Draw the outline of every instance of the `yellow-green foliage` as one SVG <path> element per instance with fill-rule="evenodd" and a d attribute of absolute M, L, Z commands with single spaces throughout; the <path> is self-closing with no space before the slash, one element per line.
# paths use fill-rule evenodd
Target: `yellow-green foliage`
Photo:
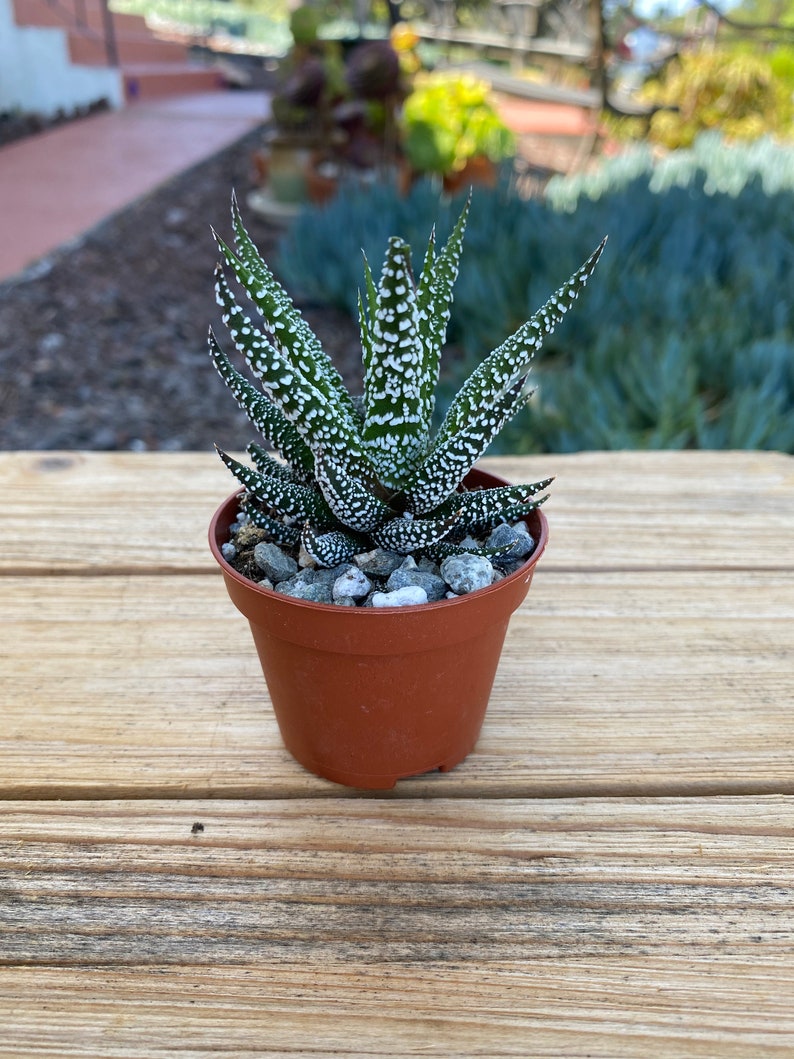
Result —
<path fill-rule="evenodd" d="M 794 105 L 790 81 L 777 76 L 769 56 L 737 50 L 702 51 L 684 53 L 670 64 L 659 79 L 648 83 L 641 94 L 644 101 L 660 108 L 651 118 L 648 139 L 669 148 L 690 147 L 701 131 L 718 130 L 729 140 L 752 140 L 764 135 L 788 137 L 794 134 Z"/>
<path fill-rule="evenodd" d="M 402 117 L 402 145 L 408 160 L 417 171 L 446 174 L 462 169 L 469 158 L 481 153 L 496 163 L 511 156 L 515 149 L 515 138 L 499 116 L 493 104 L 488 83 L 469 74 L 439 72 L 418 76 L 412 92 L 405 100 Z"/>
<path fill-rule="evenodd" d="M 783 45 L 773 50 L 770 54 L 770 65 L 773 75 L 786 86 L 789 92 L 794 92 L 794 46 Z"/>

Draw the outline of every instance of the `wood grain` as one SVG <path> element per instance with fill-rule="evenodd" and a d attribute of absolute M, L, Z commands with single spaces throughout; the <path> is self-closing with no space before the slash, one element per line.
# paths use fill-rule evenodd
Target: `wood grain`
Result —
<path fill-rule="evenodd" d="M 5 1027 L 0 1052 L 4 1059 L 78 1055 L 86 1059 L 205 1059 L 219 1055 L 270 1057 L 386 1056 L 493 1057 L 604 1059 L 759 1059 L 791 1056 L 794 1035 L 791 999 L 794 983 L 790 962 L 773 957 L 690 957 L 668 960 L 643 955 L 631 960 L 619 957 L 524 960 L 518 965 L 493 959 L 477 965 L 434 962 L 373 965 L 357 959 L 338 964 L 257 961 L 246 967 L 21 968 L 0 973 L 0 1019 Z"/>
<path fill-rule="evenodd" d="M 540 570 L 524 605 L 512 620 L 481 739 L 470 760 L 451 773 L 398 783 L 397 796 L 535 797 L 583 794 L 794 793 L 794 667 L 791 662 L 794 574 L 754 571 L 721 575 L 629 572 L 579 574 Z M 2 578 L 4 605 L 0 622 L 4 707 L 0 714 L 0 797 L 257 797 L 332 796 L 340 789 L 305 773 L 282 748 L 247 625 L 230 604 L 219 578 L 123 576 L 116 579 L 69 576 L 60 578 Z"/>
<path fill-rule="evenodd" d="M 684 569 L 707 566 L 721 568 L 794 568 L 791 528 L 794 523 L 794 457 L 773 453 L 681 452 L 619 452 L 489 459 L 482 464 L 512 481 L 530 481 L 557 474 L 548 508 L 552 538 L 544 563 L 561 569 L 634 568 Z M 67 571 L 215 572 L 206 547 L 207 525 L 218 504 L 233 491 L 233 480 L 213 453 L 4 453 L 0 455 L 0 490 L 5 500 L 0 515 L 0 571 L 42 574 Z M 52 517 L 57 517 L 57 541 L 52 538 Z"/>
<path fill-rule="evenodd" d="M 0 1055 L 154 1056 L 169 1054 L 344 1055 L 754 1056 L 788 1054 L 793 1044 L 794 799 L 712 799 L 400 802 L 366 801 L 7 803 L 0 818 L 0 965 Z"/>
<path fill-rule="evenodd" d="M 0 963 L 29 965 L 234 964 L 304 960 L 311 965 L 357 960 L 373 962 L 475 962 L 596 957 L 747 957 L 758 951 L 794 961 L 794 890 L 794 801 L 790 798 L 659 800 L 452 801 L 412 802 L 361 800 L 145 803 L 6 803 L 0 825 L 0 864 L 6 883 L 0 907 L 4 928 L 0 943 Z"/>
<path fill-rule="evenodd" d="M 453 773 L 403 781 L 393 794 L 364 796 L 309 776 L 282 749 L 246 624 L 233 609 L 206 549 L 206 524 L 231 483 L 214 456 L 193 454 L 0 453 L 0 963 L 0 1057 L 158 1058 L 168 1056 L 492 1056 L 741 1059 L 794 1055 L 794 549 L 794 459 L 774 453 L 597 453 L 492 461 L 492 469 L 515 481 L 558 473 L 550 508 L 551 542 L 525 604 L 513 618 L 482 737 L 472 756 Z"/>

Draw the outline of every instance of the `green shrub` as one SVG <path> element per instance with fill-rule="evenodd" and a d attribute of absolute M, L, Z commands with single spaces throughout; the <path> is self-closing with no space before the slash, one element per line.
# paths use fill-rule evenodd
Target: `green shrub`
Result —
<path fill-rule="evenodd" d="M 660 77 L 646 83 L 640 97 L 647 103 L 660 108 L 651 118 L 647 139 L 671 149 L 690 146 L 703 131 L 718 130 L 731 139 L 750 140 L 769 134 L 789 136 L 794 132 L 794 106 L 790 84 L 780 75 L 787 67 L 785 54 L 781 51 L 772 62 L 769 56 L 757 50 L 749 51 L 738 47 L 733 49 L 702 50 L 682 53 L 664 69 Z"/>
<path fill-rule="evenodd" d="M 647 149 L 629 152 L 587 177 L 551 182 L 546 201 L 520 201 L 507 186 L 475 192 L 467 235 L 468 256 L 461 267 L 449 333 L 457 355 L 448 358 L 446 379 L 450 394 L 461 376 L 570 274 L 586 250 L 607 232 L 611 239 L 600 265 L 599 283 L 589 289 L 581 312 L 567 319 L 545 346 L 533 372 L 539 388 L 526 413 L 502 434 L 501 451 L 570 451 L 593 448 L 697 447 L 794 449 L 794 152 L 764 140 L 749 147 L 730 147 L 711 136 L 657 164 Z M 325 210 L 308 212 L 297 221 L 282 247 L 281 272 L 310 299 L 342 305 L 355 314 L 349 295 L 364 249 L 372 259 L 391 230 L 415 244 L 439 211 L 437 193 L 421 184 L 405 199 L 386 187 L 344 196 Z M 439 237 L 447 236 L 458 202 L 442 207 Z"/>
<path fill-rule="evenodd" d="M 442 72 L 417 75 L 412 90 L 404 102 L 401 120 L 401 139 L 403 152 L 415 171 L 422 173 L 448 174 L 462 169 L 470 158 L 480 155 L 497 164 L 515 153 L 515 137 L 499 116 L 491 99 L 489 83 L 470 74 Z"/>

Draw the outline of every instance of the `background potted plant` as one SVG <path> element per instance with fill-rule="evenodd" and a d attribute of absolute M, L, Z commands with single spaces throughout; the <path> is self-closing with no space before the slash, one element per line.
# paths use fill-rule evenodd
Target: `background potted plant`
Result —
<path fill-rule="evenodd" d="M 240 487 L 217 511 L 210 526 L 210 546 L 235 606 L 248 618 L 285 745 L 304 766 L 322 776 L 357 787 L 388 788 L 400 777 L 454 766 L 471 751 L 480 730 L 510 615 L 524 598 L 548 535 L 541 507 L 550 480 L 511 486 L 473 467 L 499 431 L 529 400 L 528 374 L 535 352 L 574 302 L 596 266 L 604 243 L 539 311 L 479 365 L 456 395 L 436 432 L 432 428 L 435 389 L 468 212 L 468 203 L 440 252 L 431 234 L 419 280 L 414 279 L 410 249 L 400 237 L 389 239 L 379 283 L 365 261 L 365 288 L 359 299 L 365 382 L 363 397 L 352 399 L 324 350 L 252 244 L 235 204 L 232 213 L 234 248 L 218 237 L 223 263 L 216 271 L 216 292 L 230 336 L 261 388 L 234 367 L 211 332 L 210 350 L 216 368 L 249 418 L 282 459 L 255 443 L 248 448 L 253 468 L 218 450 Z M 237 301 L 223 269 L 230 271 L 261 318 L 256 324 Z"/>
<path fill-rule="evenodd" d="M 515 154 L 515 137 L 500 117 L 490 97 L 490 87 L 487 82 L 465 73 L 436 72 L 417 75 L 411 92 L 404 102 L 401 117 L 401 138 L 402 148 L 413 178 L 423 174 L 432 174 L 442 177 L 448 190 L 454 190 L 468 183 L 494 184 L 496 180 L 498 165 Z"/>
<path fill-rule="evenodd" d="M 265 149 L 254 157 L 259 178 L 270 199 L 281 206 L 296 206 L 306 201 L 323 202 L 334 194 L 342 173 L 372 171 L 392 161 L 397 151 L 396 110 L 405 93 L 400 57 L 388 40 L 362 41 L 343 48 L 341 42 L 320 37 L 321 19 L 317 9 L 303 5 L 292 12 L 290 24 L 294 45 L 280 66 L 278 86 L 271 99 L 272 121 L 266 134 Z M 253 196 L 253 206 L 261 205 L 261 195 Z M 262 212 L 268 212 L 266 202 Z"/>
<path fill-rule="evenodd" d="M 279 83 L 271 98 L 272 121 L 266 132 L 264 148 L 254 159 L 260 176 L 273 202 L 289 206 L 304 202 L 307 197 L 306 171 L 310 160 L 317 152 L 326 149 L 333 135 L 332 110 L 335 103 L 344 93 L 344 65 L 338 45 L 319 39 L 320 18 L 317 10 L 308 6 L 300 6 L 290 15 L 290 27 L 294 44 L 278 69 Z"/>

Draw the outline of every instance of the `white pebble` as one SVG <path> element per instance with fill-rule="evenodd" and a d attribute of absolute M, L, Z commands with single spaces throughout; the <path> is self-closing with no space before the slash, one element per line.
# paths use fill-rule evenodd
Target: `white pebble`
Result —
<path fill-rule="evenodd" d="M 427 592 L 420 586 L 407 586 L 388 593 L 375 593 L 372 597 L 372 607 L 378 608 L 420 605 L 428 602 Z"/>
<path fill-rule="evenodd" d="M 489 586 L 492 582 L 494 569 L 492 563 L 485 557 L 468 554 L 451 556 L 445 558 L 441 566 L 441 573 L 450 589 L 458 594 L 466 594 Z"/>
<path fill-rule="evenodd" d="M 333 585 L 333 598 L 337 600 L 347 597 L 354 599 L 360 599 L 366 596 L 372 588 L 372 584 L 363 572 L 356 567 L 351 566 L 339 577 L 335 581 Z"/>

